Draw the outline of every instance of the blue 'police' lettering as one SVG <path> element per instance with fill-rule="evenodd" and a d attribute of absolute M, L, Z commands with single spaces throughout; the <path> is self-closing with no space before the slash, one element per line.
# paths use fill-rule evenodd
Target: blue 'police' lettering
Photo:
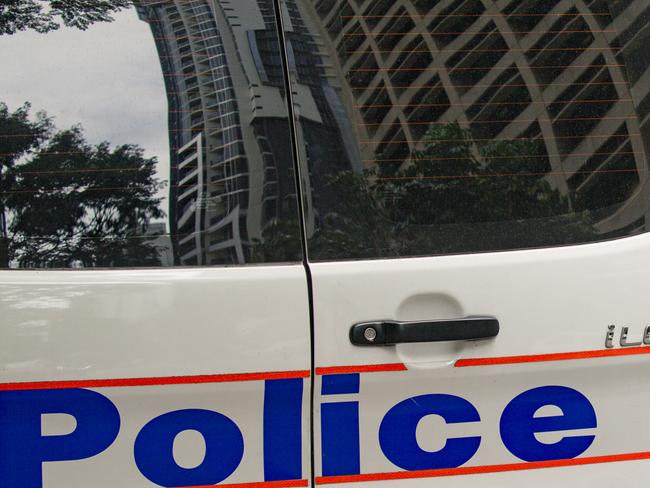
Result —
<path fill-rule="evenodd" d="M 235 423 L 227 417 L 215 411 L 196 409 L 189 409 L 175 411 L 156 417 L 144 426 L 136 438 L 134 450 L 135 461 L 142 474 L 151 481 L 161 486 L 198 486 L 218 484 L 235 471 L 242 459 L 244 450 L 243 436 Z M 173 446 L 176 436 L 186 430 L 195 430 L 203 435 L 205 443 L 205 456 L 201 464 L 194 468 L 185 468 L 178 465 L 173 457 Z"/>
<path fill-rule="evenodd" d="M 0 391 L 0 486 L 8 488 L 38 488 L 43 486 L 42 464 L 46 462 L 81 460 L 98 455 L 112 445 L 120 431 L 120 415 L 114 404 L 106 397 L 94 391 L 82 389 Z M 134 452 L 135 463 L 144 477 L 159 486 L 203 486 L 218 484 L 236 471 L 244 456 L 244 439 L 238 426 L 225 415 L 211 410 L 189 409 L 170 412 L 153 419 L 142 428 L 135 439 Z M 535 434 L 597 428 L 597 420 L 593 405 L 583 394 L 571 388 L 560 386 L 544 386 L 521 393 L 507 404 L 500 418 L 500 433 L 504 445 L 512 454 L 527 462 L 574 458 L 585 452 L 594 441 L 595 435 L 565 435 L 555 443 L 544 443 Z M 387 459 L 398 467 L 409 471 L 460 467 L 475 455 L 481 443 L 481 436 L 447 438 L 443 448 L 432 453 L 418 446 L 416 434 L 418 424 L 425 416 L 438 415 L 448 424 L 479 422 L 481 418 L 475 407 L 462 397 L 444 394 L 426 394 L 407 399 L 392 407 L 381 421 L 378 434 L 380 447 Z M 303 442 L 303 378 L 265 381 L 263 417 L 263 465 L 265 482 L 302 479 Z M 327 476 L 360 474 L 359 401 L 323 401 L 321 407 L 322 475 Z M 198 431 L 204 437 L 206 452 L 201 464 L 193 468 L 182 468 L 174 459 L 173 448 L 176 435 L 187 430 Z M 321 392 L 322 396 L 358 394 L 360 390 L 359 374 L 324 375 Z M 76 422 L 75 430 L 68 434 L 46 436 L 41 433 L 41 416 L 48 414 L 64 414 L 72 416 Z M 562 415 L 536 416 L 543 406 L 555 406 Z"/>
<path fill-rule="evenodd" d="M 350 475 L 360 473 L 359 406 L 359 401 L 344 401 L 344 402 L 321 403 L 321 432 L 322 472 L 324 476 Z M 360 374 L 344 374 L 324 375 L 322 378 L 321 395 L 330 395 L 353 394 L 359 393 L 360 387 Z"/>
<path fill-rule="evenodd" d="M 264 438 L 264 471 L 265 481 L 292 480 L 302 478 L 302 421 L 303 379 L 275 380 L 269 380 L 265 381 L 264 406 L 264 420 L 263 424 Z"/>
<path fill-rule="evenodd" d="M 321 407 L 321 437 L 322 459 L 322 472 L 324 476 L 360 474 L 359 417 L 359 404 L 355 401 L 350 402 L 324 403 Z"/>
<path fill-rule="evenodd" d="M 80 389 L 60 389 L 56 390 L 37 390 L 0 392 L 0 484 L 7 488 L 37 488 L 42 486 L 42 462 L 79 460 L 95 456 L 109 447 L 117 437 L 120 427 L 120 417 L 117 409 L 106 397 L 93 391 Z M 76 421 L 76 427 L 73 432 L 63 435 L 43 436 L 41 432 L 41 416 L 45 414 L 65 414 L 73 416 Z"/>
<path fill-rule="evenodd" d="M 431 452 L 421 449 L 417 442 L 416 435 L 416 429 L 419 422 L 423 417 L 430 415 L 437 415 L 441 417 L 449 424 L 481 421 L 479 413 L 471 403 L 464 399 L 457 396 L 442 394 L 429 394 L 410 398 L 399 403 L 389 410 L 381 422 L 379 433 L 379 440 L 382 451 L 389 460 L 400 468 L 407 470 L 421 470 L 447 468 L 452 468 L 460 466 L 472 458 L 477 451 L 481 441 L 481 437 L 468 437 L 447 439 L 445 446 L 439 451 Z"/>
<path fill-rule="evenodd" d="M 321 393 L 323 395 L 357 394 L 360 390 L 360 373 L 352 373 L 350 374 L 330 374 L 322 376 Z"/>
<path fill-rule="evenodd" d="M 502 414 L 500 422 L 500 430 L 503 443 L 512 454 L 525 461 L 540 461 L 575 458 L 589 448 L 595 437 L 594 435 L 564 437 L 556 443 L 546 444 L 537 440 L 535 433 L 592 428 L 597 426 L 596 414 L 592 405 L 584 395 L 573 389 L 561 386 L 546 386 L 529 390 L 517 396 L 507 405 Z M 546 405 L 554 405 L 562 410 L 562 416 L 534 417 L 537 410 Z"/>

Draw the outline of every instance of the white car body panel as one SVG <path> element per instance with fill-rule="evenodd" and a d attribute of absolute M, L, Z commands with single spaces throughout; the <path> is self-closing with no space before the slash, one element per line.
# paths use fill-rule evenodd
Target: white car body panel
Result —
<path fill-rule="evenodd" d="M 359 395 L 320 396 L 315 403 L 322 409 L 325 402 L 359 401 L 360 470 L 358 474 L 324 474 L 321 460 L 322 435 L 315 438 L 317 482 L 367 486 L 389 479 L 391 486 L 513 486 L 547 486 L 561 478 L 560 485 L 623 486 L 646 486 L 646 479 L 632 475 L 650 467 L 650 433 L 642 427 L 650 398 L 645 370 L 650 358 L 650 346 L 622 348 L 618 343 L 621 326 L 630 326 L 629 341 L 640 341 L 649 322 L 645 306 L 647 299 L 644 283 L 650 271 L 650 237 L 643 236 L 591 245 L 528 251 L 398 260 L 312 264 L 315 301 L 316 371 L 322 374 L 361 373 Z M 596 411 L 597 428 L 534 434 L 540 443 L 554 444 L 567 436 L 596 435 L 590 446 L 575 459 L 529 464 L 508 451 L 500 434 L 500 419 L 505 406 L 523 391 L 546 386 L 561 386 L 576 390 L 585 396 Z M 461 468 L 407 473 L 388 459 L 377 437 L 383 417 L 395 404 L 425 394 L 449 394 L 468 400 L 478 410 L 480 421 L 449 425 L 438 415 L 425 416 L 417 428 L 417 440 L 422 451 L 440 451 L 449 437 L 481 436 L 479 449 Z M 490 340 L 369 347 L 352 346 L 348 337 L 349 327 L 355 323 L 382 320 L 420 321 L 460 318 L 478 315 L 492 316 L 500 319 L 500 335 Z M 605 348 L 606 333 L 610 324 L 616 325 L 615 348 Z M 562 410 L 552 405 L 535 415 L 562 415 Z M 316 383 L 317 396 L 322 387 Z M 584 462 L 590 466 L 575 467 Z"/>
<path fill-rule="evenodd" d="M 282 398 L 265 403 L 265 394 L 273 380 L 292 383 L 295 395 L 288 406 L 294 427 L 300 430 L 299 446 L 294 443 L 290 449 L 298 449 L 303 471 L 298 482 L 309 477 L 309 403 L 310 347 L 309 316 L 304 268 L 299 265 L 200 269 L 99 271 L 0 272 L 0 306 L 3 312 L 0 341 L 3 346 L 0 361 L 0 406 L 11 411 L 11 393 L 94 391 L 107 398 L 119 411 L 119 433 L 109 447 L 91 458 L 72 461 L 43 463 L 43 487 L 127 486 L 132 487 L 158 486 L 140 472 L 133 457 L 137 435 L 149 421 L 171 412 L 195 409 L 218 412 L 233 421 L 243 436 L 243 452 L 240 462 L 225 483 L 261 482 L 265 479 L 264 432 L 270 427 L 265 415 L 282 417 L 277 402 L 282 406 Z M 174 458 L 181 467 L 194 468 L 205 460 L 207 443 L 196 430 L 174 440 Z M 42 436 L 66 435 L 75 430 L 76 421 L 69 415 L 43 415 Z M 19 450 L 20 439 L 12 439 L 16 446 Z M 278 452 L 288 447 L 277 445 Z"/>
<path fill-rule="evenodd" d="M 191 269 L 92 271 L 0 271 L 0 302 L 3 312 L 3 326 L 0 331 L 3 348 L 0 381 L 4 382 L 211 374 L 239 373 L 309 369 L 309 319 L 307 294 L 303 266 L 273 266 Z"/>

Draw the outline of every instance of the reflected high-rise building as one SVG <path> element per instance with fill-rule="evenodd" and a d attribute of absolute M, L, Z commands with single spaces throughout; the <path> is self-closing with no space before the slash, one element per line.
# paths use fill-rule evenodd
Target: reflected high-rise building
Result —
<path fill-rule="evenodd" d="M 523 139 L 540 141 L 543 177 L 569 200 L 573 212 L 589 211 L 598 234 L 605 236 L 628 235 L 645 229 L 650 180 L 647 172 L 650 143 L 650 60 L 644 49 L 650 17 L 650 6 L 642 0 L 283 0 L 281 9 L 296 122 L 299 156 L 307 170 L 305 192 L 309 232 L 338 197 L 324 189 L 329 176 L 340 171 L 406 165 L 422 145 L 431 126 L 457 124 L 470 133 L 475 144 Z M 177 264 L 241 263 L 251 260 L 251 246 L 270 222 L 286 220 L 296 216 L 296 200 L 284 74 L 278 39 L 273 0 L 138 0 L 139 15 L 151 25 L 168 91 L 171 155 L 170 226 Z"/>
<path fill-rule="evenodd" d="M 403 164 L 420 146 L 431 125 L 455 123 L 470 131 L 475 142 L 532 139 L 542 141 L 547 162 L 546 178 L 553 187 L 569 197 L 574 210 L 595 210 L 597 232 L 606 235 L 630 234 L 645 229 L 649 186 L 647 153 L 650 143 L 650 56 L 645 47 L 650 36 L 650 6 L 646 0 L 350 0 L 287 0 L 288 5 L 297 5 L 304 19 L 318 36 L 321 50 L 331 54 L 330 73 L 340 81 L 365 168 L 382 163 Z"/>
<path fill-rule="evenodd" d="M 136 3 L 140 17 L 149 23 L 157 46 L 168 95 L 171 157 L 170 195 L 170 231 L 173 236 L 176 261 L 182 265 L 250 262 L 253 241 L 261 236 L 264 226 L 274 221 L 295 219 L 297 214 L 295 187 L 284 73 L 277 34 L 277 24 L 272 0 L 140 0 Z M 300 20 L 287 11 L 285 22 L 294 23 L 295 37 L 289 46 L 291 70 L 309 80 L 306 89 L 293 94 L 302 122 L 299 127 L 306 139 L 332 140 L 331 154 L 318 156 L 313 166 L 312 184 L 318 185 L 319 172 L 351 167 L 354 151 L 339 148 L 338 140 L 350 136 L 341 103 L 324 78 L 320 60 L 309 33 L 300 26 Z M 317 160 L 330 157 L 336 159 L 340 164 L 322 169 Z"/>

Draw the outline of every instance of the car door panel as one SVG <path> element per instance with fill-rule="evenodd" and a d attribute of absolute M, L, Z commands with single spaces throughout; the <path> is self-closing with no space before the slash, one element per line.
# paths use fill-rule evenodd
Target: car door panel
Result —
<path fill-rule="evenodd" d="M 2 411 L 2 476 L 4 486 L 182 486 L 206 485 L 225 480 L 229 483 L 291 480 L 306 487 L 309 474 L 309 393 L 310 361 L 308 327 L 309 316 L 304 267 L 297 265 L 223 269 L 62 272 L 3 272 L 0 290 L 4 313 L 1 333 L 3 348 L 0 388 Z M 33 432 L 34 422 L 42 423 L 42 431 Z"/>
<path fill-rule="evenodd" d="M 646 325 L 642 284 L 647 270 L 648 238 L 642 237 L 581 247 L 421 259 L 312 264 L 316 321 L 317 414 L 315 422 L 322 427 L 315 441 L 317 451 L 317 483 L 376 483 L 382 480 L 419 486 L 434 482 L 443 486 L 518 485 L 524 478 L 530 486 L 545 486 L 560 475 L 566 481 L 608 486 L 614 479 L 626 486 L 637 486 L 633 473 L 647 465 L 649 439 L 641 424 L 648 399 L 644 369 L 650 350 L 645 346 L 622 348 L 618 342 L 623 323 L 630 327 L 630 341 L 642 340 Z M 436 320 L 460 318 L 475 315 L 497 316 L 501 328 L 497 337 L 487 340 L 358 347 L 351 344 L 348 331 L 354 323 L 376 320 Z M 353 402 L 358 416 L 344 417 L 351 427 L 358 421 L 358 437 L 348 436 L 336 443 L 325 434 L 332 427 L 328 408 Z M 333 396 L 325 384 L 348 375 L 359 375 L 354 392 Z M 329 453 L 341 448 L 357 455 L 359 463 L 328 461 Z M 557 417 L 530 437 L 517 434 L 536 430 L 530 418 Z M 611 324 L 617 327 L 613 349 L 604 345 Z"/>

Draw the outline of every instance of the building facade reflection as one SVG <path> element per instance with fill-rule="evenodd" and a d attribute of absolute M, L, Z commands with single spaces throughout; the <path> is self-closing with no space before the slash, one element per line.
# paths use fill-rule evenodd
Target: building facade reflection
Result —
<path fill-rule="evenodd" d="M 168 95 L 171 159 L 169 216 L 177 263 L 181 265 L 254 262 L 253 243 L 261 238 L 264 227 L 275 221 L 297 221 L 295 183 L 284 73 L 273 0 L 180 0 L 144 1 L 137 2 L 139 17 L 149 23 L 157 46 Z M 295 8 L 290 6 L 284 13 L 291 32 L 288 37 L 289 69 L 305 84 L 293 94 L 294 103 L 301 116 L 299 131 L 307 145 L 326 149 L 312 155 L 310 185 L 318 186 L 325 173 L 360 165 L 343 106 L 336 93 L 329 85 L 312 37 Z M 347 146 L 339 147 L 340 140 L 347 140 Z"/>
<path fill-rule="evenodd" d="M 595 231 L 601 236 L 625 235 L 645 231 L 649 191 L 648 158 L 650 140 L 650 58 L 645 47 L 650 31 L 650 5 L 642 0 L 310 0 L 286 0 L 298 9 L 331 62 L 327 74 L 337 79 L 365 168 L 406 164 L 420 148 L 430 127 L 456 123 L 468 131 L 479 147 L 483 142 L 527 140 L 539 141 L 544 149 L 544 178 L 570 200 L 574 212 L 588 211 L 593 214 Z"/>

